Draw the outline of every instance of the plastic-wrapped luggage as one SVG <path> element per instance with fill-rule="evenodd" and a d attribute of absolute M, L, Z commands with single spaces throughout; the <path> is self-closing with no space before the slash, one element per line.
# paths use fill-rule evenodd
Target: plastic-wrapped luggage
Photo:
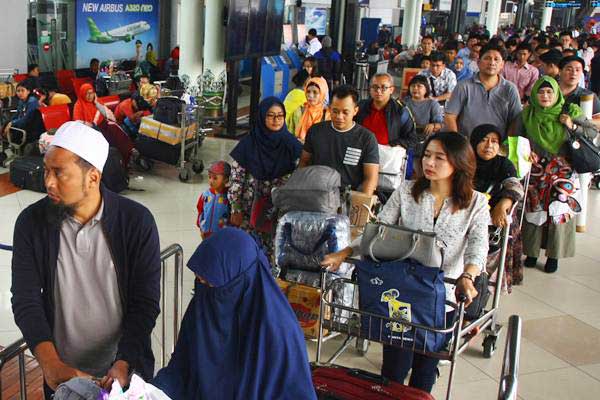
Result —
<path fill-rule="evenodd" d="M 326 254 L 338 251 L 350 245 L 350 223 L 347 216 L 314 212 L 293 211 L 286 214 L 279 219 L 275 239 L 275 255 L 276 265 L 283 271 L 294 269 L 316 272 L 320 271 L 320 262 Z M 340 272 L 343 276 L 345 271 Z"/>

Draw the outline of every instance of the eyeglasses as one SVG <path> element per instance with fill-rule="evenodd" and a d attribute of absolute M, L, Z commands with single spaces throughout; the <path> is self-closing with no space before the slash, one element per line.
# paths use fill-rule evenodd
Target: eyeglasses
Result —
<path fill-rule="evenodd" d="M 285 118 L 285 114 L 274 114 L 268 113 L 267 115 L 266 113 L 266 118 L 273 120 L 282 120 Z"/>
<path fill-rule="evenodd" d="M 370 86 L 370 89 L 376 92 L 380 92 L 378 91 L 384 92 L 391 88 L 391 86 L 383 86 L 374 85 Z"/>

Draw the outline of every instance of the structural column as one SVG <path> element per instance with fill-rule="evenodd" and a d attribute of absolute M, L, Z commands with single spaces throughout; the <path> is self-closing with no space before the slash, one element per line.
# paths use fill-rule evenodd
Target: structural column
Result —
<path fill-rule="evenodd" d="M 405 0 L 404 3 L 403 23 L 402 30 L 402 41 L 407 47 L 411 48 L 413 45 L 413 38 L 412 40 L 413 33 L 413 29 L 415 13 L 415 0 Z"/>
<path fill-rule="evenodd" d="M 543 10 L 541 20 L 540 29 L 545 32 L 546 27 L 551 25 L 551 21 L 553 8 L 551 7 L 544 7 Z"/>
<path fill-rule="evenodd" d="M 413 0 L 415 4 L 414 16 L 413 20 L 414 24 L 412 27 L 412 35 L 411 37 L 412 41 L 412 45 L 416 47 L 420 43 L 421 22 L 422 16 L 423 0 Z"/>
<path fill-rule="evenodd" d="M 194 84 L 197 77 L 202 74 L 203 64 L 203 50 L 204 32 L 202 28 L 204 25 L 203 21 L 204 11 L 204 1 L 196 0 L 181 0 L 181 9 L 179 29 L 180 58 L 179 67 L 179 75 L 188 75 Z M 209 2 L 211 4 L 214 0 Z"/>
<path fill-rule="evenodd" d="M 492 36 L 496 34 L 498 29 L 499 19 L 501 8 L 502 0 L 488 0 L 488 11 L 486 19 L 486 26 Z"/>
<path fill-rule="evenodd" d="M 171 5 L 170 27 L 171 31 L 170 32 L 170 45 L 169 52 L 173 48 L 180 43 L 179 36 L 180 38 L 179 31 L 180 22 L 181 6 L 181 0 L 172 0 Z"/>

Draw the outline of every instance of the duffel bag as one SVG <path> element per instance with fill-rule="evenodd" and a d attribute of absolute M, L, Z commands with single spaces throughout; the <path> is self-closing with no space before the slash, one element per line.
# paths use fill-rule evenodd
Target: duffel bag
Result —
<path fill-rule="evenodd" d="M 298 169 L 292 173 L 285 185 L 281 187 L 274 189 L 272 195 L 272 200 L 275 207 L 285 213 L 292 211 L 303 211 L 322 212 L 332 214 L 336 214 L 340 206 L 340 192 L 341 178 L 339 172 L 329 167 L 320 165 L 316 165 Z"/>
<path fill-rule="evenodd" d="M 362 311 L 397 320 L 404 320 L 410 323 L 438 329 L 445 329 L 445 289 L 442 269 L 427 267 L 411 259 L 407 260 L 380 263 L 364 260 L 356 263 L 359 288 L 359 307 Z M 445 343 L 445 334 L 433 332 L 385 319 L 364 315 L 361 319 L 361 335 L 368 339 L 417 350 L 431 352 L 441 351 Z"/>
<path fill-rule="evenodd" d="M 392 146 L 378 144 L 380 163 L 378 183 L 377 187 L 381 190 L 392 191 L 399 187 L 403 180 L 405 172 L 406 156 L 407 158 L 406 151 L 402 146 Z"/>
<path fill-rule="evenodd" d="M 153 117 L 156 121 L 170 125 L 177 126 L 179 125 L 181 120 L 179 116 L 182 110 L 183 101 L 176 97 L 169 96 L 159 98 L 155 107 Z"/>

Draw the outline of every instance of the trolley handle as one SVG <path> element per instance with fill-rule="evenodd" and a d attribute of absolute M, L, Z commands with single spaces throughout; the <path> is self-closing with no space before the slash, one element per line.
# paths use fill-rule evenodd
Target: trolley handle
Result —
<path fill-rule="evenodd" d="M 353 368 L 348 370 L 348 375 L 352 377 L 356 377 L 379 384 L 384 386 L 388 386 L 390 382 L 388 378 L 381 376 L 377 374 L 362 370 Z"/>

